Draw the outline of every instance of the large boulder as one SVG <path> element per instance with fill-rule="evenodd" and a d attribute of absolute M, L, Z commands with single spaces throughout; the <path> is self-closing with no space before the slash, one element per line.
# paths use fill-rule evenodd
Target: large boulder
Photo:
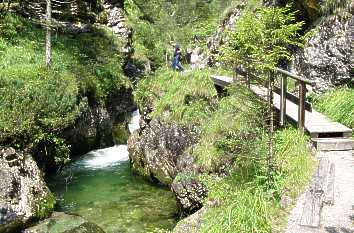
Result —
<path fill-rule="evenodd" d="M 175 179 L 172 185 L 171 184 L 171 189 L 175 195 L 179 209 L 181 215 L 189 215 L 199 210 L 203 206 L 203 202 L 204 198 L 206 198 L 208 193 L 207 188 L 204 184 L 200 182 L 196 179 L 187 177 L 188 178 L 183 178 L 183 175 L 180 174 L 182 180 Z"/>
<path fill-rule="evenodd" d="M 322 20 L 315 29 L 313 35 L 303 49 L 298 52 L 295 57 L 293 68 L 296 72 L 305 77 L 316 82 L 315 90 L 324 90 L 335 86 L 347 84 L 348 85 L 354 85 L 354 67 L 353 63 L 354 57 L 354 45 L 353 41 L 354 35 L 354 18 L 353 14 L 354 10 L 353 9 L 349 12 L 343 12 L 339 15 L 329 16 Z"/>
<path fill-rule="evenodd" d="M 144 129 L 136 131 L 128 140 L 128 149 L 132 170 L 141 175 L 150 179 L 159 181 L 163 184 L 170 185 L 177 174 L 177 162 L 179 157 L 183 155 L 184 151 L 195 143 L 197 139 L 197 134 L 193 127 L 184 127 L 175 123 L 165 123 L 155 119 L 146 125 Z"/>
<path fill-rule="evenodd" d="M 30 155 L 16 151 L 12 148 L 0 148 L 0 232 L 17 232 L 32 220 L 42 218 L 48 216 L 54 208 L 55 199 L 47 187 L 35 162 Z"/>
<path fill-rule="evenodd" d="M 203 208 L 191 215 L 178 222 L 176 226 L 173 230 L 172 232 L 175 233 L 187 233 L 185 232 L 192 233 L 196 233 L 200 232 L 202 225 L 202 219 L 208 210 L 208 208 L 207 207 L 203 207 Z"/>
<path fill-rule="evenodd" d="M 71 215 L 60 212 L 55 212 L 51 217 L 39 223 L 35 226 L 26 229 L 22 233 L 48 233 L 52 232 L 59 233 L 105 233 L 100 227 L 93 223 L 88 221 L 80 216 L 75 215 Z"/>

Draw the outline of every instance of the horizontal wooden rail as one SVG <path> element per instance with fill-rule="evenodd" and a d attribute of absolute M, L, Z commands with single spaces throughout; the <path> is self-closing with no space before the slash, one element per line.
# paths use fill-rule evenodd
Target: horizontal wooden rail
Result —
<path fill-rule="evenodd" d="M 298 81 L 304 82 L 304 83 L 312 86 L 315 85 L 315 82 L 312 81 L 297 75 L 285 70 L 278 68 L 276 70 L 277 72 L 287 76 Z"/>
<path fill-rule="evenodd" d="M 305 110 L 312 111 L 311 105 L 305 101 L 306 95 L 306 85 L 311 85 L 312 87 L 315 83 L 312 81 L 297 75 L 285 70 L 276 67 L 276 73 L 281 74 L 281 86 L 277 90 L 280 95 L 281 100 L 280 101 L 280 125 L 285 125 L 286 105 L 286 101 L 287 97 L 291 101 L 298 105 L 298 128 L 302 131 L 304 131 L 305 125 Z M 291 95 L 287 91 L 287 79 L 288 77 L 293 79 L 297 81 L 299 86 L 299 97 L 297 98 Z M 250 78 L 257 80 L 260 78 L 257 76 L 239 68 L 236 68 L 235 71 L 241 75 L 246 77 L 247 86 L 250 87 Z"/>

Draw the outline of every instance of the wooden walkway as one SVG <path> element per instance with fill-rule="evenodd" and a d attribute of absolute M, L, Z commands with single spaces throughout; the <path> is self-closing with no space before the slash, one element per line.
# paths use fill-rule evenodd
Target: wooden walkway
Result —
<path fill-rule="evenodd" d="M 337 122 L 332 121 L 320 113 L 314 110 L 305 110 L 305 130 L 308 132 L 315 143 L 319 141 L 324 142 L 329 138 L 335 138 L 347 149 L 352 149 L 352 142 L 351 138 L 353 130 Z M 298 105 L 292 101 L 286 99 L 286 115 L 289 120 L 295 123 L 299 122 L 298 121 Z M 225 76 L 212 76 L 212 79 L 217 86 L 225 87 L 233 83 L 233 78 Z M 250 85 L 251 90 L 258 95 L 266 99 L 267 92 L 266 88 L 254 85 Z M 280 110 L 280 105 L 281 99 L 279 94 L 274 93 L 274 107 L 278 110 Z"/>
<path fill-rule="evenodd" d="M 283 117 L 295 123 L 299 123 L 299 115 L 303 120 L 302 129 L 309 133 L 314 146 L 317 150 L 316 157 L 318 161 L 318 166 L 310 184 L 306 191 L 301 195 L 289 218 L 288 227 L 286 233 L 326 233 L 330 232 L 341 233 L 354 233 L 354 226 L 352 222 L 354 202 L 353 196 L 354 188 L 354 162 L 352 152 L 353 148 L 352 129 L 329 119 L 313 109 L 309 103 L 305 103 L 305 90 L 299 98 L 289 96 L 281 90 L 283 98 L 275 92 L 273 101 L 275 109 L 283 113 Z M 224 76 L 211 76 L 216 86 L 225 87 L 233 83 L 233 78 Z M 255 94 L 267 100 L 267 89 L 263 87 L 249 84 L 247 85 Z M 303 105 L 302 109 L 299 109 L 299 103 Z M 282 88 L 286 90 L 286 84 Z M 288 75 L 287 72 L 281 72 L 284 74 Z M 292 75 L 297 79 L 297 75 Z M 299 81 L 303 80 L 300 76 Z"/>

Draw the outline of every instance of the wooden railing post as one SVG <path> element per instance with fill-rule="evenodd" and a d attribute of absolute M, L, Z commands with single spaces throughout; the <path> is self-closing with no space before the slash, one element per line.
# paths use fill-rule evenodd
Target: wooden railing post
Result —
<path fill-rule="evenodd" d="M 285 75 L 281 75 L 281 93 L 280 110 L 280 125 L 283 126 L 285 125 L 286 109 L 286 102 L 287 84 L 287 77 Z"/>
<path fill-rule="evenodd" d="M 303 132 L 305 128 L 305 106 L 306 88 L 306 83 L 302 81 L 300 81 L 299 90 L 299 100 L 298 117 L 298 126 L 299 130 Z"/>

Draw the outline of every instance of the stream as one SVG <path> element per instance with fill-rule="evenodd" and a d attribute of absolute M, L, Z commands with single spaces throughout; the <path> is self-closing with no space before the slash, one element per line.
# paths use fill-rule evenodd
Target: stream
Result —
<path fill-rule="evenodd" d="M 51 190 L 56 194 L 58 205 L 58 211 L 62 211 L 70 214 L 77 214 L 100 226 L 107 233 L 139 233 L 152 231 L 156 229 L 172 229 L 176 223 L 176 207 L 174 195 L 166 188 L 148 182 L 140 177 L 133 175 L 130 169 L 128 153 L 126 145 L 117 145 L 113 147 L 92 151 L 81 157 L 59 172 L 48 178 L 48 184 Z M 133 117 L 128 129 L 132 130 L 136 130 L 136 118 L 133 113 Z"/>

